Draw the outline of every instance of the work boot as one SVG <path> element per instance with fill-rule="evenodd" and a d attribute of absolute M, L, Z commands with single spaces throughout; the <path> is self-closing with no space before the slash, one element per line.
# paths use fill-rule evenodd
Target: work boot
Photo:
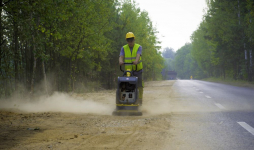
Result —
<path fill-rule="evenodd" d="M 139 99 L 139 105 L 142 106 L 142 99 Z"/>

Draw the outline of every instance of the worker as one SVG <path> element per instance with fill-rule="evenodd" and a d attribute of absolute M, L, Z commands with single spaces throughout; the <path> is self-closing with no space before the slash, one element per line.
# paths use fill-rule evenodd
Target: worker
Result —
<path fill-rule="evenodd" d="M 120 53 L 119 61 L 119 65 L 123 65 L 125 63 L 134 63 L 131 65 L 125 64 L 125 70 L 129 69 L 134 72 L 133 73 L 134 76 L 138 77 L 138 91 L 139 89 L 138 102 L 141 106 L 142 105 L 143 93 L 143 76 L 142 78 L 143 67 L 141 58 L 142 54 L 142 46 L 140 45 L 135 43 L 135 37 L 133 33 L 132 32 L 128 32 L 126 35 L 126 38 L 127 44 L 122 47 Z"/>

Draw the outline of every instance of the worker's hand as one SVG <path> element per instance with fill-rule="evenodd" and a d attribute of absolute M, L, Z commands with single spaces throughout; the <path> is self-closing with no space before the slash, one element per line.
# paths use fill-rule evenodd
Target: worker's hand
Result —
<path fill-rule="evenodd" d="M 124 64 L 124 62 L 123 61 L 119 61 L 119 64 L 120 66 Z"/>
<path fill-rule="evenodd" d="M 133 61 L 133 64 L 136 65 L 138 64 L 138 61 Z"/>

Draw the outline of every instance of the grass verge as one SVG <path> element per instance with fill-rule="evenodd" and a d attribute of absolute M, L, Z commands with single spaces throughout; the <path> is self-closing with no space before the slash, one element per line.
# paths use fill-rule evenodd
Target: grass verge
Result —
<path fill-rule="evenodd" d="M 225 78 L 216 78 L 212 77 L 214 78 L 209 78 L 203 79 L 201 80 L 206 81 L 220 83 L 231 85 L 236 86 L 242 87 L 246 87 L 253 88 L 254 90 L 254 84 L 253 80 L 252 82 L 241 80 L 227 79 L 229 78 L 223 79 Z"/>

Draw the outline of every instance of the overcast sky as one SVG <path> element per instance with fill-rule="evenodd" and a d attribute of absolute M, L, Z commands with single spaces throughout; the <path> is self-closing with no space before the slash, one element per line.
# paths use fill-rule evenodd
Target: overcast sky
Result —
<path fill-rule="evenodd" d="M 143 10 L 147 11 L 154 25 L 159 32 L 158 37 L 161 42 L 162 49 L 166 47 L 172 47 L 175 51 L 182 47 L 186 42 L 190 42 L 190 37 L 193 32 L 197 29 L 202 19 L 204 12 L 203 10 L 206 8 L 206 0 L 135 0 L 139 7 Z"/>

